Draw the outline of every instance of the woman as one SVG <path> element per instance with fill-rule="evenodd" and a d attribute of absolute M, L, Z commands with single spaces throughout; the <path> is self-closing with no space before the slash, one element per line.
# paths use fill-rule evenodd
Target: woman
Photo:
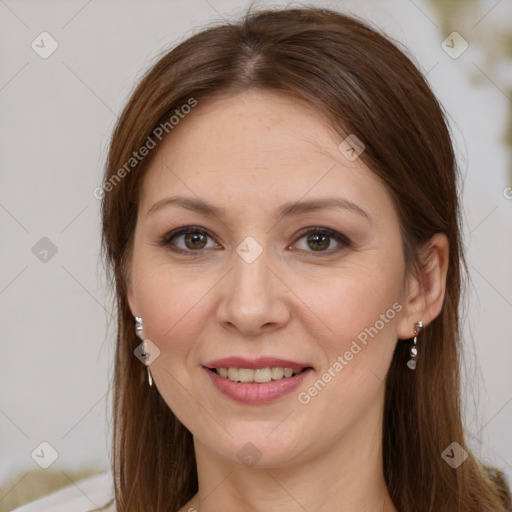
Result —
<path fill-rule="evenodd" d="M 119 317 L 115 372 L 113 467 L 116 511 L 306 510 L 311 511 L 510 511 L 510 497 L 500 474 L 480 466 L 465 443 L 459 400 L 459 299 L 465 264 L 461 244 L 454 155 L 443 112 L 420 72 L 393 43 L 358 20 L 327 10 L 313 8 L 254 12 L 239 23 L 205 29 L 162 57 L 145 76 L 127 103 L 113 135 L 102 194 L 104 252 L 115 286 Z"/>

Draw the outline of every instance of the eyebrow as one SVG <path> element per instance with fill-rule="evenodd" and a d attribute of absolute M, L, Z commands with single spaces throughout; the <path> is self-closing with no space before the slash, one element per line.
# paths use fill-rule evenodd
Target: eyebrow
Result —
<path fill-rule="evenodd" d="M 333 209 L 343 209 L 359 215 L 370 221 L 372 220 L 371 216 L 364 210 L 356 204 L 347 199 L 338 197 L 328 197 L 326 198 L 293 202 L 283 204 L 276 212 L 277 218 L 282 218 L 314 211 Z M 166 206 L 175 205 L 204 215 L 224 218 L 226 214 L 225 209 L 214 205 L 198 198 L 190 198 L 182 196 L 174 196 L 157 201 L 151 206 L 146 214 L 148 216 Z"/>

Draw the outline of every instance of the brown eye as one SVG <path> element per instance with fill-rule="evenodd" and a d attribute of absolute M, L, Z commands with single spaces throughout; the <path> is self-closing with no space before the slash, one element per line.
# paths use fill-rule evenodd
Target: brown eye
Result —
<path fill-rule="evenodd" d="M 322 251 L 329 248 L 330 242 L 330 238 L 328 235 L 313 233 L 314 234 L 309 234 L 307 238 L 307 242 L 310 248 L 315 251 Z"/>
<path fill-rule="evenodd" d="M 188 253 L 201 252 L 203 249 L 216 248 L 220 247 L 210 236 L 205 230 L 191 226 L 175 230 L 167 234 L 158 244 L 163 247 L 168 247 L 172 250 L 177 252 Z"/>
<path fill-rule="evenodd" d="M 314 252 L 329 255 L 340 251 L 351 246 L 351 243 L 349 239 L 340 233 L 324 228 L 310 228 L 303 231 L 302 234 L 295 243 L 299 245 L 298 250 L 311 253 Z"/>
<path fill-rule="evenodd" d="M 187 248 L 192 250 L 197 249 L 201 249 L 205 247 L 207 242 L 207 235 L 201 233 L 196 232 L 192 233 L 188 233 L 184 235 L 184 243 Z"/>

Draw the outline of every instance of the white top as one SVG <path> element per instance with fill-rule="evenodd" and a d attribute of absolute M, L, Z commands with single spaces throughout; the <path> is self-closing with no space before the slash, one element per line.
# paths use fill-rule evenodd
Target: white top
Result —
<path fill-rule="evenodd" d="M 30 503 L 24 505 L 11 512 L 88 512 L 104 506 L 114 497 L 113 485 L 111 473 L 107 472 L 90 477 L 64 488 Z M 107 510 L 110 512 L 115 512 L 115 506 L 113 503 Z"/>

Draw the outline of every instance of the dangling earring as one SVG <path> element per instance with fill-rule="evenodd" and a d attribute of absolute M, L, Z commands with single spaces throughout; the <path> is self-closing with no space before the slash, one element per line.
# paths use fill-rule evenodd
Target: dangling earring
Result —
<path fill-rule="evenodd" d="M 415 370 L 417 361 L 418 354 L 417 341 L 417 337 L 420 331 L 424 327 L 421 320 L 416 323 L 414 331 L 414 338 L 412 344 L 410 348 L 410 358 L 407 362 L 408 369 Z"/>
<path fill-rule="evenodd" d="M 141 355 L 143 359 L 143 363 L 146 365 L 147 369 L 149 385 L 152 386 L 153 382 L 149 366 L 149 357 L 150 355 L 147 350 L 147 340 L 144 340 L 143 331 L 142 318 L 135 316 L 135 323 L 136 321 L 135 330 L 136 334 L 143 342 L 141 347 L 142 351 Z"/>

